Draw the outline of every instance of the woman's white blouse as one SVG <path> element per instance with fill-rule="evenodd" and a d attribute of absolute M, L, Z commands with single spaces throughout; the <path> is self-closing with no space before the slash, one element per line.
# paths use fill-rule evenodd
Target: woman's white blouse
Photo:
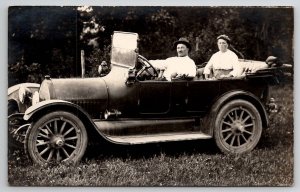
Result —
<path fill-rule="evenodd" d="M 211 72 L 211 70 L 217 70 L 219 69 L 224 70 L 232 70 L 229 74 L 235 77 L 240 76 L 242 73 L 242 68 L 239 64 L 238 58 L 236 54 L 230 50 L 225 51 L 227 52 L 222 52 L 220 51 L 212 55 L 212 56 L 207 64 L 204 69 L 204 74 L 210 74 Z"/>

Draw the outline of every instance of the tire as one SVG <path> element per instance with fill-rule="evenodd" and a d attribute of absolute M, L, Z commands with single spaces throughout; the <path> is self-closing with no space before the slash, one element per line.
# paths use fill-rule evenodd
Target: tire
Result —
<path fill-rule="evenodd" d="M 83 124 L 79 118 L 71 113 L 62 111 L 55 111 L 43 116 L 38 120 L 34 122 L 26 134 L 25 145 L 25 149 L 29 156 L 33 162 L 41 165 L 48 163 L 58 164 L 63 162 L 68 163 L 76 163 L 80 161 L 85 152 L 87 145 L 88 138 L 86 130 Z"/>
<path fill-rule="evenodd" d="M 225 153 L 240 154 L 249 152 L 255 148 L 260 139 L 262 132 L 262 124 L 261 117 L 258 111 L 254 105 L 249 102 L 244 100 L 238 99 L 229 102 L 222 107 L 219 111 L 216 118 L 214 130 L 214 137 L 217 145 L 221 151 Z"/>

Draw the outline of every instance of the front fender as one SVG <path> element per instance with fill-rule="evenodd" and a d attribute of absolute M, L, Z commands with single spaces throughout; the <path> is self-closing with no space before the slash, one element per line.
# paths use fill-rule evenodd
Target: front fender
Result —
<path fill-rule="evenodd" d="M 24 114 L 23 119 L 27 121 L 35 114 L 44 109 L 48 108 L 52 106 L 68 106 L 72 108 L 76 108 L 76 110 L 79 110 L 86 115 L 87 115 L 86 112 L 83 111 L 80 106 L 74 104 L 70 102 L 62 100 L 44 100 L 46 101 L 42 101 L 30 107 L 26 110 Z"/>
<path fill-rule="evenodd" d="M 252 93 L 241 90 L 234 90 L 236 91 L 231 91 L 224 94 L 217 99 L 212 106 L 208 115 L 204 117 L 203 123 L 204 133 L 208 134 L 213 135 L 213 129 L 215 121 L 215 119 L 220 109 L 227 103 L 235 99 L 243 99 L 250 102 L 256 107 L 260 114 L 261 115 L 262 123 L 264 127 L 268 127 L 269 125 L 269 121 L 267 113 L 265 108 L 261 101 L 253 94 Z"/>
<path fill-rule="evenodd" d="M 61 100 L 46 100 L 41 102 L 40 102 L 28 108 L 25 112 L 23 119 L 27 121 L 35 118 L 39 118 L 41 114 L 42 115 L 49 112 L 50 111 L 58 110 L 63 110 L 68 111 L 73 113 L 80 118 L 80 119 L 84 124 L 86 128 L 88 133 L 91 138 L 96 139 L 94 138 L 100 139 L 96 136 L 97 134 L 95 133 L 97 133 L 104 139 L 110 142 L 114 142 L 113 141 L 103 134 L 97 127 L 91 118 L 90 115 L 79 106 L 73 103 L 67 101 Z"/>

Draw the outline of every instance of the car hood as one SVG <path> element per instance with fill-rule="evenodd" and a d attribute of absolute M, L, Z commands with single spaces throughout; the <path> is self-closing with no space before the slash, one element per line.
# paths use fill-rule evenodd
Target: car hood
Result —
<path fill-rule="evenodd" d="M 41 89 L 44 89 L 44 83 L 48 84 L 49 85 L 45 87 L 48 87 L 51 95 L 51 99 L 73 100 L 76 99 L 100 99 L 107 98 L 107 90 L 105 82 L 100 78 L 72 78 L 70 79 L 52 79 L 43 81 L 41 85 Z"/>
<path fill-rule="evenodd" d="M 40 101 L 45 100 L 52 99 L 56 99 L 68 101 L 79 105 L 85 109 L 90 110 L 97 110 L 97 111 L 106 109 L 108 101 L 108 94 L 107 87 L 105 82 L 102 78 L 98 77 L 99 78 L 82 78 L 60 79 L 47 79 L 42 82 L 39 93 Z"/>

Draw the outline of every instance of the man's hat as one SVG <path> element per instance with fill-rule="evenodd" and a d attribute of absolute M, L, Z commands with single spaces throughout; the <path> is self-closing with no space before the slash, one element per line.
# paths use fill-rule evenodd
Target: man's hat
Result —
<path fill-rule="evenodd" d="M 176 48 L 178 44 L 182 44 L 186 45 L 190 52 L 192 48 L 190 43 L 187 38 L 183 37 L 181 37 L 178 41 L 174 42 L 174 46 L 173 44 L 174 48 Z"/>
<path fill-rule="evenodd" d="M 229 45 L 231 41 L 231 40 L 227 35 L 224 34 L 219 36 L 218 35 L 217 40 L 221 39 L 225 40 Z"/>

